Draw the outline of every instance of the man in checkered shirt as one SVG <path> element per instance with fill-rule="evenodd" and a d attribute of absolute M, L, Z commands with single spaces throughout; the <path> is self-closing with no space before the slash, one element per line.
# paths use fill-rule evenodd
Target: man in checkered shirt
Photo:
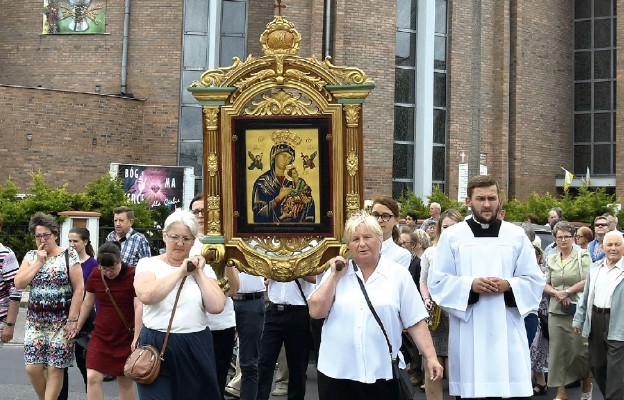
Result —
<path fill-rule="evenodd" d="M 151 256 L 149 244 L 144 235 L 134 230 L 132 227 L 134 220 L 134 213 L 132 209 L 125 206 L 114 208 L 114 231 L 107 236 L 106 241 L 119 241 L 121 244 L 121 253 L 122 261 L 131 266 L 136 266 L 140 258 Z"/>

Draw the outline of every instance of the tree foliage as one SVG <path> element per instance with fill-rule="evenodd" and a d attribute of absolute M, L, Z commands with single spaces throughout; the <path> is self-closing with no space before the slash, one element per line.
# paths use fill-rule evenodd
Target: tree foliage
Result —
<path fill-rule="evenodd" d="M 460 213 L 465 214 L 467 209 L 465 204 L 451 199 L 445 194 L 439 186 L 434 186 L 431 194 L 427 197 L 428 202 L 426 205 L 420 197 L 415 196 L 413 192 L 405 192 L 401 198 L 397 200 L 401 205 L 400 213 L 403 218 L 405 217 L 407 212 L 411 211 L 417 214 L 418 218 L 423 219 L 429 218 L 429 209 L 428 205 L 433 202 L 437 202 L 441 205 L 441 209 L 444 210 L 452 208 L 458 210 Z"/>
<path fill-rule="evenodd" d="M 514 221 L 526 221 L 528 215 L 533 214 L 537 216 L 540 224 L 546 224 L 548 212 L 554 207 L 560 207 L 563 211 L 564 218 L 570 221 L 592 223 L 595 217 L 607 212 L 616 213 L 615 203 L 619 202 L 614 195 L 608 194 L 604 188 L 592 190 L 585 186 L 579 187 L 578 194 L 573 195 L 566 191 L 560 198 L 549 193 L 541 194 L 534 192 L 524 200 L 514 198 L 504 202 L 503 206 L 506 212 L 505 220 Z M 408 211 L 415 211 L 420 219 L 428 218 L 428 206 L 418 197 L 411 192 L 407 192 L 398 200 L 401 204 L 401 216 L 404 217 Z M 465 204 L 451 199 L 438 187 L 434 187 L 432 194 L 428 196 L 428 204 L 432 202 L 439 202 L 443 210 L 455 208 L 465 215 L 467 210 Z M 623 226 L 624 210 L 618 213 L 619 225 Z"/>
<path fill-rule="evenodd" d="M 161 239 L 160 227 L 166 216 L 163 210 L 155 210 L 149 209 L 146 203 L 132 204 L 124 192 L 121 180 L 105 175 L 86 185 L 84 191 L 79 193 L 68 193 L 66 186 L 56 187 L 46 186 L 42 172 L 32 173 L 32 186 L 23 191 L 9 178 L 0 188 L 0 214 L 4 220 L 2 232 L 0 232 L 0 241 L 11 248 L 20 259 L 29 250 L 35 248 L 35 240 L 26 229 L 31 216 L 39 211 L 57 216 L 60 224 L 65 217 L 59 217 L 58 213 L 65 211 L 88 211 L 101 213 L 100 222 L 102 226 L 112 225 L 114 208 L 120 206 L 129 206 L 134 210 L 135 218 L 133 227 L 138 229 L 145 233 L 148 239 Z M 18 199 L 18 193 L 28 193 L 25 197 Z"/>

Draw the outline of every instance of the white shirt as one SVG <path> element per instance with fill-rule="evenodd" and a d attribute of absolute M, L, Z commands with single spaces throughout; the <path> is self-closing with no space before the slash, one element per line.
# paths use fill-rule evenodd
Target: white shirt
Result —
<path fill-rule="evenodd" d="M 595 280 L 594 290 L 595 296 L 594 295 L 593 305 L 600 308 L 611 308 L 611 300 L 615 287 L 621 282 L 616 278 L 623 272 L 622 267 L 622 259 L 617 262 L 615 266 L 609 269 L 604 262 L 599 268 Z"/>
<path fill-rule="evenodd" d="M 402 247 L 397 245 L 392 238 L 390 238 L 382 242 L 381 254 L 387 258 L 405 267 L 405 268 L 409 268 L 411 261 L 411 253 L 406 249 Z"/>
<path fill-rule="evenodd" d="M 182 289 L 173 321 L 171 331 L 173 333 L 188 333 L 202 331 L 208 326 L 208 317 L 202 303 L 201 291 L 194 278 L 190 275 L 186 280 Z M 143 304 L 143 325 L 151 329 L 166 332 L 176 296 L 181 279 L 168 294 L 165 298 L 152 305 Z M 180 267 L 173 267 L 156 257 L 141 258 L 136 266 L 135 279 L 142 273 L 153 273 L 157 279 L 175 272 Z M 206 265 L 202 271 L 207 277 L 216 280 L 216 275 L 210 266 Z"/>
<path fill-rule="evenodd" d="M 349 263 L 348 269 L 337 285 L 334 302 L 324 323 L 318 362 L 318 370 L 330 377 L 338 379 L 347 379 L 365 383 L 373 383 L 379 379 L 392 379 L 391 363 L 388 346 L 380 327 L 370 310 L 356 278 L 356 274 L 363 280 L 361 270 L 353 271 L 353 264 Z M 416 287 L 408 270 L 401 267 L 396 263 L 381 256 L 377 267 L 364 284 L 372 305 L 379 316 L 387 333 L 393 349 L 393 359 L 399 354 L 403 366 L 403 361 L 399 351 L 403 329 L 410 327 L 428 316 Z M 330 274 L 326 274 L 320 286 L 327 280 Z"/>
<path fill-rule="evenodd" d="M 249 293 L 262 292 L 266 290 L 264 283 L 264 277 L 251 275 L 243 272 L 239 272 L 239 278 L 240 284 L 238 293 Z"/>
<path fill-rule="evenodd" d="M 303 298 L 299 289 L 294 281 L 286 282 L 281 282 L 269 279 L 268 292 L 269 301 L 276 304 L 299 305 L 307 305 Z M 306 281 L 303 279 L 298 279 L 298 280 L 307 299 L 315 289 L 315 285 Z"/>
<path fill-rule="evenodd" d="M 236 326 L 234 307 L 232 297 L 226 297 L 224 309 L 221 313 L 215 314 L 207 313 L 208 317 L 208 325 L 211 331 L 224 330 Z M 201 239 L 197 237 L 193 246 L 190 251 L 189 256 L 201 255 L 201 251 L 203 246 Z"/>
<path fill-rule="evenodd" d="M 428 277 L 430 268 L 433 263 L 434 258 L 435 254 L 435 246 L 431 246 L 431 247 L 426 248 L 421 257 L 421 272 L 420 279 L 419 283 L 427 284 Z"/>

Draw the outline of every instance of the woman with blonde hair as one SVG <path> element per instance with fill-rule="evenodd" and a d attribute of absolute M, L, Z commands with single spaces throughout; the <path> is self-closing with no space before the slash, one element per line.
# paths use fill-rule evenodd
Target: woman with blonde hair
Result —
<path fill-rule="evenodd" d="M 383 240 L 383 232 L 376 219 L 363 212 L 350 217 L 345 226 L 345 237 L 351 259 L 347 260 L 340 256 L 330 260 L 330 268 L 308 300 L 311 318 L 325 318 L 318 362 L 318 391 L 320 400 L 341 399 L 363 400 L 376 399 L 398 399 L 397 383 L 392 376 L 391 358 L 400 357 L 401 335 L 405 329 L 428 360 L 428 375 L 432 381 L 440 381 L 442 374 L 442 368 L 437 359 L 425 321 L 427 314 L 406 268 L 402 268 L 395 262 L 385 257 L 380 257 Z M 345 263 L 341 269 L 337 269 L 337 260 Z M 354 333 L 345 335 L 345 331 Z M 388 354 L 391 346 L 392 355 Z"/>

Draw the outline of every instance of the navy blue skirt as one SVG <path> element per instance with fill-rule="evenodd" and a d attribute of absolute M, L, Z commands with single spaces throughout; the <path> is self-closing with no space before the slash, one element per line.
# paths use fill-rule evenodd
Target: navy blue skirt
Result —
<path fill-rule="evenodd" d="M 207 328 L 203 331 L 192 333 L 171 333 L 158 378 L 152 383 L 148 385 L 138 384 L 138 392 L 140 400 L 161 400 L 194 399 L 219 400 L 221 396 L 217 382 L 214 351 L 211 331 Z M 140 334 L 139 343 L 152 345 L 158 349 L 162 349 L 165 333 L 143 327 Z"/>

